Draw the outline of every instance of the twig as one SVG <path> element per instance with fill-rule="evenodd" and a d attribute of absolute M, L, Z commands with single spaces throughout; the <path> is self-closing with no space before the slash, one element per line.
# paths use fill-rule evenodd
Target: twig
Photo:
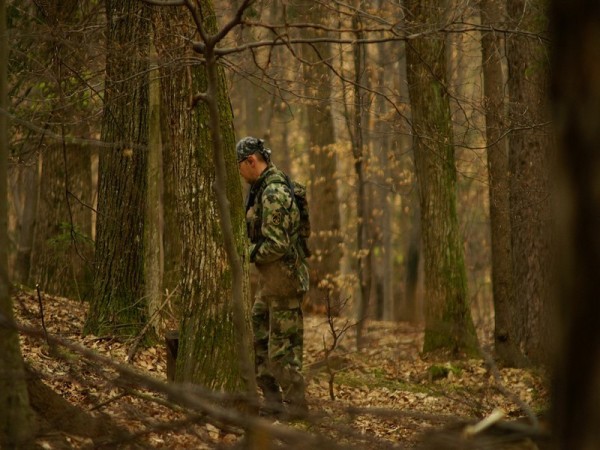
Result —
<path fill-rule="evenodd" d="M 54 336 L 49 336 L 49 340 L 52 344 L 61 346 L 84 357 L 100 364 L 104 369 L 111 369 L 117 372 L 121 378 L 142 389 L 147 389 L 156 393 L 165 395 L 170 401 L 187 410 L 200 414 L 205 415 L 208 422 L 220 428 L 225 424 L 243 429 L 247 431 L 252 430 L 260 433 L 269 440 L 278 440 L 289 445 L 299 442 L 306 444 L 308 448 L 318 448 L 324 445 L 331 449 L 345 448 L 323 436 L 315 436 L 304 431 L 280 424 L 273 424 L 262 418 L 222 406 L 224 401 L 217 403 L 207 399 L 215 395 L 196 386 L 178 383 L 174 384 L 169 384 L 135 370 L 130 365 L 117 363 L 110 358 L 82 346 Z M 32 327 L 20 326 L 11 322 L 0 313 L 0 325 L 33 336 L 39 336 L 40 332 Z M 253 398 L 246 393 L 246 398 L 252 402 Z"/>
<path fill-rule="evenodd" d="M 506 388 L 502 382 L 500 373 L 496 364 L 492 357 L 486 352 L 482 352 L 496 383 L 496 389 L 517 404 L 530 420 L 532 426 L 535 430 L 539 430 L 539 421 L 538 419 L 528 404 L 523 401 L 520 397 Z"/>
<path fill-rule="evenodd" d="M 470 425 L 466 426 L 463 432 L 463 436 L 469 437 L 473 436 L 483 431 L 502 419 L 506 414 L 504 410 L 500 408 L 495 408 L 492 413 L 474 425 Z"/>
<path fill-rule="evenodd" d="M 41 293 L 39 283 L 36 286 L 39 308 L 40 312 L 41 322 L 44 333 L 45 339 L 48 345 L 50 345 L 49 336 L 46 327 L 45 322 L 43 305 Z"/>
<path fill-rule="evenodd" d="M 335 328 L 335 320 L 333 314 L 330 295 L 328 294 L 326 298 L 327 318 L 330 333 L 332 337 L 332 342 L 329 348 L 325 345 L 325 340 L 323 337 L 323 342 L 325 354 L 325 361 L 329 377 L 328 381 L 329 387 L 329 394 L 331 401 L 335 400 L 334 383 L 336 372 L 333 367 L 330 356 L 338 346 L 340 341 L 343 336 L 353 325 L 349 325 L 349 321 L 347 319 L 341 330 Z M 347 303 L 349 299 L 348 297 L 342 304 L 338 311 L 335 311 L 339 314 L 341 310 Z"/>
<path fill-rule="evenodd" d="M 90 411 L 93 411 L 98 410 L 128 395 L 127 393 L 123 392 L 105 401 L 90 408 Z"/>
<path fill-rule="evenodd" d="M 155 311 L 139 334 L 135 339 L 128 353 L 126 360 L 127 362 L 132 363 L 140 343 L 147 331 L 153 324 L 155 320 L 158 315 L 169 301 L 178 288 L 175 288 L 172 293 L 168 294 L 167 296 L 159 308 Z"/>

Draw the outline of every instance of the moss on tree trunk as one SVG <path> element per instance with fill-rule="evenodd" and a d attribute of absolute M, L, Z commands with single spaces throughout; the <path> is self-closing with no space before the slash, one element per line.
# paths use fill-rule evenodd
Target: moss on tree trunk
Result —
<path fill-rule="evenodd" d="M 148 7 L 135 0 L 117 1 L 107 0 L 106 7 L 108 18 L 108 49 L 106 75 L 105 108 L 102 132 L 102 140 L 113 145 L 100 152 L 98 212 L 95 266 L 94 293 L 84 331 L 98 335 L 136 336 L 147 321 L 147 306 L 145 296 L 143 271 L 145 198 L 147 185 L 146 174 L 148 135 L 148 46 L 149 32 Z"/>
<path fill-rule="evenodd" d="M 183 315 L 181 323 L 176 380 L 197 383 L 210 388 L 231 391 L 239 390 L 243 387 L 239 364 L 240 360 L 232 314 L 232 273 L 227 258 L 213 187 L 215 172 L 207 106 L 201 102 L 190 110 L 190 98 L 206 89 L 206 73 L 202 66 L 185 67 L 167 66 L 161 67 L 162 97 L 163 110 L 169 113 L 163 115 L 169 124 L 165 140 L 173 156 L 166 161 L 169 166 L 168 171 L 176 174 L 174 195 L 178 220 L 177 229 L 166 230 L 166 241 L 177 239 L 182 243 L 182 258 L 179 295 Z M 231 110 L 223 71 L 219 70 L 218 102 L 228 178 L 227 192 L 238 253 L 245 255 L 245 218 L 242 199 L 242 189 L 234 151 L 235 143 Z M 159 12 L 156 44 L 159 54 L 172 59 L 174 54 L 182 58 L 194 56 L 188 41 L 172 33 L 174 29 L 191 31 L 193 24 L 188 14 L 183 10 L 170 9 Z M 202 2 L 206 28 L 209 33 L 216 31 L 216 22 L 209 2 Z M 246 302 L 249 300 L 249 286 L 245 279 Z"/>
<path fill-rule="evenodd" d="M 456 173 L 453 136 L 448 95 L 446 89 L 445 39 L 443 34 L 416 38 L 407 45 L 408 78 L 413 120 L 415 167 L 420 191 L 421 215 L 425 271 L 425 314 L 426 322 L 424 351 L 447 350 L 457 354 L 473 355 L 477 353 L 478 343 L 471 316 L 463 251 L 456 210 Z M 406 4 L 413 18 L 413 25 L 435 27 L 444 16 L 446 4 L 435 1 L 411 1 Z"/>

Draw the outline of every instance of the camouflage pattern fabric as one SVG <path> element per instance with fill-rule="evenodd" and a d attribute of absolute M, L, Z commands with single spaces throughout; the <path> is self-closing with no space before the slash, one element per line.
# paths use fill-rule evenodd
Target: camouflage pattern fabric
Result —
<path fill-rule="evenodd" d="M 302 375 L 303 321 L 301 306 L 304 293 L 308 290 L 308 269 L 306 261 L 298 247 L 298 234 L 300 219 L 298 208 L 291 195 L 283 173 L 270 163 L 253 186 L 260 190 L 250 194 L 256 196 L 256 201 L 246 212 L 251 243 L 251 261 L 255 263 L 259 276 L 259 288 L 252 312 L 257 382 L 262 389 L 267 400 L 278 398 L 280 386 L 284 401 L 297 405 L 306 406 L 304 379 Z"/>
<path fill-rule="evenodd" d="M 270 161 L 271 151 L 269 148 L 264 147 L 264 140 L 249 136 L 241 139 L 236 145 L 236 150 L 238 163 L 242 161 L 251 155 L 257 152 L 261 154 L 264 159 L 268 162 Z"/>
<path fill-rule="evenodd" d="M 277 305 L 279 299 L 275 297 L 259 298 L 255 303 L 252 312 L 252 320 L 254 335 L 255 360 L 257 380 L 267 399 L 276 400 L 280 385 L 285 401 L 294 405 L 305 405 L 305 386 L 302 371 L 303 329 L 303 317 L 301 308 L 281 309 Z"/>
<path fill-rule="evenodd" d="M 297 206 L 293 200 L 284 174 L 271 164 L 254 184 L 263 186 L 262 190 L 255 194 L 258 201 L 247 212 L 246 218 L 249 224 L 250 236 L 252 244 L 250 249 L 251 261 L 255 263 L 259 273 L 271 271 L 271 264 L 276 261 L 287 270 L 274 274 L 267 274 L 264 283 L 275 283 L 290 282 L 294 287 L 296 292 L 307 292 L 309 285 L 308 267 L 298 241 L 300 225 L 300 214 Z"/>

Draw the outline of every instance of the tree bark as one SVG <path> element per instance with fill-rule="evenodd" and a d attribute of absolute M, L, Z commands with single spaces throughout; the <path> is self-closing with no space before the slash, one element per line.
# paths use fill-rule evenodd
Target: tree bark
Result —
<path fill-rule="evenodd" d="M 426 301 L 426 320 L 424 353 L 441 349 L 468 355 L 476 354 L 478 347 L 477 338 L 471 316 L 462 241 L 459 231 L 456 209 L 456 176 L 453 137 L 448 95 L 446 89 L 445 43 L 443 37 L 433 36 L 418 38 L 408 43 L 407 53 L 409 89 L 412 109 L 416 174 L 419 182 L 424 252 Z M 442 23 L 445 5 L 432 0 L 426 1 L 406 1 L 406 6 L 412 17 L 412 25 L 435 27 Z"/>
<path fill-rule="evenodd" d="M 243 387 L 240 363 L 242 350 L 236 338 L 243 331 L 235 328 L 233 314 L 233 273 L 225 250 L 224 233 L 222 229 L 213 186 L 215 182 L 215 160 L 212 152 L 213 136 L 206 124 L 210 122 L 209 109 L 206 103 L 200 102 L 190 111 L 190 97 L 207 90 L 207 75 L 204 68 L 165 65 L 161 68 L 163 116 L 170 124 L 167 140 L 170 144 L 176 183 L 176 196 L 179 225 L 176 235 L 182 242 L 181 287 L 180 292 L 183 310 L 176 374 L 176 380 L 198 383 L 213 389 L 238 391 Z M 219 68 L 217 89 L 214 94 L 218 103 L 227 176 L 227 189 L 236 247 L 240 255 L 245 255 L 245 217 L 242 199 L 242 190 L 234 151 L 235 143 L 231 110 L 223 71 Z M 190 17 L 182 11 L 161 10 L 156 45 L 163 62 L 176 56 L 189 57 L 193 55 L 187 41 L 173 37 L 172 29 L 189 30 Z M 208 33 L 215 33 L 217 25 L 210 2 L 202 2 L 205 21 L 203 25 Z M 246 276 L 243 285 L 244 304 L 249 307 L 249 284 Z M 245 331 L 250 332 L 249 316 L 246 316 Z M 244 262 L 243 271 L 247 274 L 248 267 Z"/>
<path fill-rule="evenodd" d="M 353 46 L 353 60 L 354 70 L 353 91 L 354 101 L 350 131 L 355 172 L 357 181 L 356 204 L 356 218 L 357 222 L 356 233 L 357 262 L 357 274 L 359 283 L 358 298 L 356 302 L 357 314 L 357 327 L 356 340 L 359 350 L 364 344 L 364 327 L 367 319 L 370 302 L 371 278 L 371 248 L 369 248 L 367 223 L 368 217 L 365 163 L 366 159 L 364 141 L 364 134 L 367 123 L 365 111 L 366 94 L 364 90 L 365 82 L 365 46 L 357 42 Z M 361 24 L 358 11 L 353 17 L 353 28 L 359 31 Z M 356 39 L 362 39 L 362 32 L 356 31 Z"/>
<path fill-rule="evenodd" d="M 164 271 L 163 218 L 163 158 L 160 98 L 160 84 L 156 50 L 153 44 L 149 55 L 152 59 L 149 86 L 149 116 L 148 120 L 149 132 L 148 158 L 146 180 L 148 188 L 147 195 L 145 224 L 144 271 L 145 286 L 146 292 L 145 297 L 148 303 L 148 312 L 150 317 L 158 317 L 162 303 L 162 291 Z M 154 320 L 153 327 L 157 334 L 161 331 L 158 320 Z"/>
<path fill-rule="evenodd" d="M 547 358 L 549 337 L 548 299 L 552 291 L 550 274 L 550 192 L 548 182 L 549 161 L 552 154 L 551 132 L 548 128 L 547 81 L 547 49 L 540 39 L 514 32 L 507 41 L 507 53 L 509 74 L 508 85 L 510 99 L 509 112 L 511 130 L 508 136 L 509 145 L 510 193 L 510 213 L 514 282 L 514 292 L 518 293 L 513 310 L 513 319 L 520 321 L 513 326 L 522 330 L 519 344 L 526 357 L 533 363 L 543 363 Z M 511 28 L 542 35 L 546 30 L 544 0 L 527 1 L 523 0 L 509 0 L 506 5 Z"/>
<path fill-rule="evenodd" d="M 370 141 L 371 149 L 370 177 L 372 181 L 371 185 L 372 207 L 371 217 L 372 223 L 371 231 L 373 251 L 371 255 L 372 277 L 372 295 L 377 306 L 377 316 L 379 320 L 394 320 L 396 313 L 396 306 L 394 301 L 393 276 L 394 249 L 393 244 L 392 221 L 394 210 L 392 183 L 392 175 L 395 168 L 392 148 L 390 126 L 386 119 L 388 111 L 388 104 L 384 95 L 375 95 L 372 132 Z M 382 43 L 376 46 L 376 53 L 373 57 L 377 63 L 370 72 L 371 81 L 375 90 L 382 93 L 386 91 L 385 82 L 387 74 L 388 58 L 388 52 L 393 51 L 389 43 Z M 378 0 L 375 7 L 383 13 L 385 9 L 385 2 Z"/>
<path fill-rule="evenodd" d="M 420 200 L 418 197 L 418 186 L 415 186 L 406 202 L 409 206 L 411 213 L 406 243 L 405 266 L 405 298 L 403 310 L 403 318 L 408 321 L 415 324 L 422 320 L 422 305 L 417 294 L 421 262 L 422 246 L 421 219 L 420 208 Z"/>
<path fill-rule="evenodd" d="M 33 415 L 30 408 L 24 369 L 20 349 L 18 333 L 11 326 L 14 322 L 8 274 L 8 213 L 7 209 L 8 201 L 7 195 L 8 163 L 9 148 L 8 143 L 8 117 L 6 113 L 8 109 L 7 88 L 7 66 L 4 62 L 8 61 L 6 6 L 5 0 L 0 0 L 0 61 L 4 61 L 0 66 L 0 342 L 2 346 L 0 353 L 0 448 L 14 448 L 25 447 L 26 441 L 32 437 L 33 423 Z"/>
<path fill-rule="evenodd" d="M 482 52 L 484 84 L 489 192 L 491 239 L 492 278 L 495 325 L 494 334 L 495 352 L 501 364 L 511 367 L 522 367 L 525 363 L 524 357 L 519 347 L 522 330 L 519 326 L 518 309 L 513 288 L 513 279 L 509 195 L 510 177 L 508 153 L 505 92 L 505 78 L 502 68 L 504 56 L 504 38 L 492 30 L 482 34 Z M 483 26 L 498 27 L 504 22 L 506 13 L 503 4 L 498 0 L 482 0 L 480 6 Z"/>
<path fill-rule="evenodd" d="M 146 176 L 148 133 L 148 54 L 149 34 L 148 7 L 135 0 L 114 1 L 106 0 L 106 9 L 108 16 L 107 40 L 108 46 L 106 73 L 105 108 L 102 131 L 102 140 L 114 145 L 100 152 L 99 171 L 99 188 L 94 290 L 85 327 L 85 332 L 101 335 L 137 336 L 147 320 L 147 303 L 145 299 L 145 281 L 143 276 L 144 226 L 146 191 L 147 187 Z"/>
<path fill-rule="evenodd" d="M 558 317 L 560 321 L 552 330 L 560 336 L 560 346 L 553 352 L 556 358 L 552 391 L 552 430 L 556 442 L 555 449 L 600 449 L 600 335 L 597 321 L 600 316 L 600 288 L 597 271 L 600 266 L 600 204 L 599 193 L 600 147 L 600 53 L 600 3 L 587 0 L 553 0 L 551 9 L 553 53 L 551 59 L 552 88 L 554 104 L 554 127 L 558 132 L 558 144 L 559 166 L 562 170 L 557 192 L 563 193 L 557 213 L 562 218 L 559 230 L 561 254 L 558 274 L 561 280 L 561 287 L 558 297 Z"/>
<path fill-rule="evenodd" d="M 307 101 L 306 108 L 308 125 L 309 163 L 311 167 L 311 182 L 309 191 L 310 197 L 309 201 L 311 216 L 311 233 L 310 246 L 313 252 L 313 256 L 310 261 L 311 283 L 309 294 L 309 306 L 323 310 L 329 300 L 335 314 L 339 312 L 340 304 L 338 281 L 341 257 L 340 222 L 336 177 L 337 159 L 335 144 L 335 133 L 330 99 L 331 91 L 330 69 L 324 64 L 331 59 L 331 50 L 329 44 L 318 44 L 303 47 L 303 59 L 310 63 L 302 65 L 305 80 L 304 91 Z M 304 10 L 303 14 L 309 23 L 317 23 L 324 13 L 324 8 L 317 3 L 308 2 L 301 5 Z M 325 33 L 316 31 L 317 35 L 323 37 Z"/>

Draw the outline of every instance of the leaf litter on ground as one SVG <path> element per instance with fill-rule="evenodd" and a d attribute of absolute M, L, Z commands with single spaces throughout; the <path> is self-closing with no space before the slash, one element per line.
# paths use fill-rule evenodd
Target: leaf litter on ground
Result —
<path fill-rule="evenodd" d="M 357 351 L 353 327 L 342 337 L 333 351 L 328 346 L 333 342 L 327 317 L 308 315 L 305 319 L 304 361 L 308 398 L 311 414 L 309 421 L 290 422 L 290 426 L 327 437 L 340 444 L 362 448 L 414 448 L 424 433 L 454 423 L 480 420 L 500 407 L 511 420 L 527 420 L 528 410 L 536 414 L 545 410 L 548 401 L 547 378 L 541 370 L 497 369 L 501 379 L 494 377 L 489 363 L 482 359 L 455 360 L 421 355 L 423 328 L 405 323 L 369 321 L 365 329 L 366 345 Z M 235 447 L 244 439 L 241 432 L 199 419 L 181 426 L 187 414 L 165 404 L 160 395 L 133 387 L 129 390 L 114 381 L 119 376 L 110 367 L 99 367 L 92 361 L 64 350 L 57 358 L 43 338 L 22 334 L 21 342 L 24 359 L 52 389 L 72 404 L 90 413 L 107 415 L 119 426 L 138 435 L 137 444 L 143 448 L 202 449 Z M 105 337 L 82 336 L 87 304 L 65 298 L 43 295 L 44 321 L 49 334 L 83 346 L 125 364 L 131 343 Z M 160 343 L 155 346 L 137 349 L 132 365 L 140 371 L 166 382 L 166 348 Z M 31 327 L 42 328 L 37 295 L 32 292 L 20 291 L 14 297 L 15 316 L 19 323 Z M 72 448 L 89 448 L 91 440 L 73 436 L 65 436 Z M 52 443 L 42 437 L 37 444 L 45 448 L 53 448 Z"/>

